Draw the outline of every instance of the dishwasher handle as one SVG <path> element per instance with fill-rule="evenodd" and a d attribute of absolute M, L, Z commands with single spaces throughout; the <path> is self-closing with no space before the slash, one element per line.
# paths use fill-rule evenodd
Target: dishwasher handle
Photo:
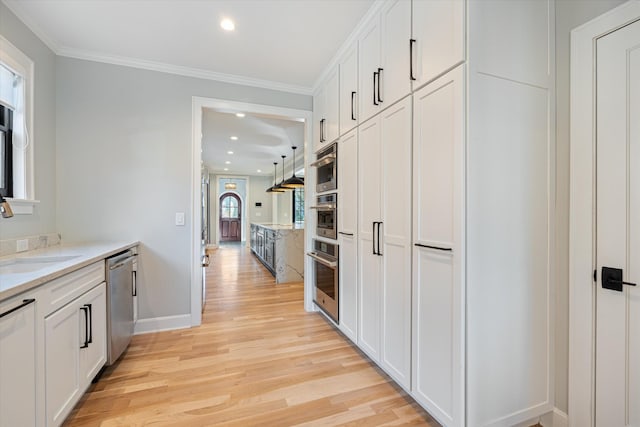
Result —
<path fill-rule="evenodd" d="M 120 261 L 113 265 L 109 266 L 109 271 L 114 270 L 121 267 L 126 264 L 133 261 L 137 255 L 132 255 Z"/>

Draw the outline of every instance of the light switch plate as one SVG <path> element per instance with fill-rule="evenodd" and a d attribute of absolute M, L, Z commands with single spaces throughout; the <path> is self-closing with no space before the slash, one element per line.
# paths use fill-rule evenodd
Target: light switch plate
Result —
<path fill-rule="evenodd" d="M 185 224 L 185 213 L 183 212 L 177 212 L 175 215 L 175 225 L 178 226 L 184 226 Z"/>
<path fill-rule="evenodd" d="M 16 241 L 16 252 L 23 252 L 28 250 L 28 239 L 20 239 Z"/>

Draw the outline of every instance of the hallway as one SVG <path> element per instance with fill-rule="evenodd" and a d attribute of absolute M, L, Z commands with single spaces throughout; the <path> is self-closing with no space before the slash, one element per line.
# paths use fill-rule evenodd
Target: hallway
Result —
<path fill-rule="evenodd" d="M 98 383 L 89 390 L 66 422 L 64 426 L 139 426 L 149 424 L 167 426 L 281 426 L 304 425 L 324 426 L 355 425 L 371 426 L 412 425 L 438 426 L 425 412 L 363 356 L 318 313 L 305 313 L 303 306 L 303 283 L 275 284 L 274 279 L 246 247 L 232 245 L 224 245 L 212 253 L 212 261 L 207 273 L 208 292 L 202 327 L 135 336 L 123 359 L 115 366 L 107 369 Z"/>

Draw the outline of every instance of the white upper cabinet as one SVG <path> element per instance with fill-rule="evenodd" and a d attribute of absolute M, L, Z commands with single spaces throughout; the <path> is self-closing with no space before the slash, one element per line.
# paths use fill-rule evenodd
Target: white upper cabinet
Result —
<path fill-rule="evenodd" d="M 358 123 L 358 47 L 357 43 L 353 43 L 339 64 L 340 74 L 339 88 L 340 92 L 339 98 L 340 120 L 339 126 L 340 130 L 340 135 L 343 135 L 355 127 Z"/>
<path fill-rule="evenodd" d="M 415 90 L 464 61 L 464 0 L 413 0 L 412 25 L 411 68 L 410 72 Z"/>
<path fill-rule="evenodd" d="M 378 18 L 373 20 L 363 32 L 359 40 L 359 63 L 358 67 L 360 92 L 359 97 L 359 120 L 362 122 L 370 118 L 378 112 L 381 108 L 378 99 L 378 77 L 381 60 L 380 46 L 381 42 L 381 26 L 380 19 Z"/>
<path fill-rule="evenodd" d="M 330 73 L 325 81 L 315 95 L 313 104 L 314 112 L 314 145 L 317 150 L 333 142 L 338 138 L 339 128 L 339 94 L 338 90 L 339 86 L 339 76 L 337 65 Z"/>
<path fill-rule="evenodd" d="M 364 30 L 359 40 L 360 110 L 360 122 L 367 120 L 380 111 L 390 106 L 411 92 L 410 67 L 410 58 L 409 54 L 411 34 L 411 2 L 406 0 L 394 0 L 385 4 L 379 13 Z"/>
<path fill-rule="evenodd" d="M 404 97 L 411 92 L 410 67 L 410 58 L 409 54 L 411 34 L 411 2 L 406 0 L 395 0 L 388 3 L 381 11 L 381 63 L 379 73 L 379 80 L 380 96 L 378 100 L 383 109 L 388 107 Z"/>

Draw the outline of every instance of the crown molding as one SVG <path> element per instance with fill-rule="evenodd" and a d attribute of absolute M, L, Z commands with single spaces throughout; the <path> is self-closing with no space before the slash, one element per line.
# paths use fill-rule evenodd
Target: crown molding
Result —
<path fill-rule="evenodd" d="M 49 35 L 23 12 L 20 6 L 20 2 L 15 0 L 11 1 L 5 0 L 1 0 L 4 5 L 30 30 L 50 49 L 56 54 L 58 54 L 60 47 L 59 43 Z"/>
<path fill-rule="evenodd" d="M 346 54 L 352 43 L 356 42 L 364 29 L 377 15 L 382 8 L 386 0 L 375 0 L 373 4 L 361 19 L 350 34 L 337 51 L 312 86 L 312 94 L 316 93 L 324 81 L 328 76 L 333 68 L 337 66 L 342 57 Z"/>
<path fill-rule="evenodd" d="M 183 76 L 217 81 L 228 83 L 299 94 L 306 95 L 312 95 L 312 88 L 272 81 L 216 72 L 202 69 L 187 67 L 147 60 L 105 54 L 65 47 L 61 47 L 57 53 L 59 56 L 123 66 L 154 71 Z"/>

